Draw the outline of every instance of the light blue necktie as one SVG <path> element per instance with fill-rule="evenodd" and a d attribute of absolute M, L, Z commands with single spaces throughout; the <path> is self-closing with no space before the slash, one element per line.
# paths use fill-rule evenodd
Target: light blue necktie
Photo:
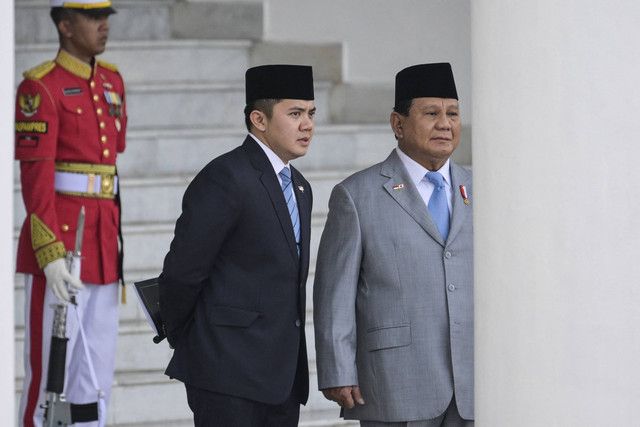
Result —
<path fill-rule="evenodd" d="M 435 187 L 428 203 L 428 209 L 434 221 L 444 240 L 446 242 L 449 231 L 449 211 L 446 193 L 446 188 L 443 176 L 438 172 L 427 172 L 426 178 L 433 183 Z"/>
<path fill-rule="evenodd" d="M 295 202 L 292 188 L 291 173 L 289 168 L 285 167 L 280 171 L 279 175 L 282 181 L 282 188 L 286 202 L 293 227 L 295 238 L 298 248 L 298 256 L 300 252 L 300 232 L 299 215 L 296 203 Z"/>

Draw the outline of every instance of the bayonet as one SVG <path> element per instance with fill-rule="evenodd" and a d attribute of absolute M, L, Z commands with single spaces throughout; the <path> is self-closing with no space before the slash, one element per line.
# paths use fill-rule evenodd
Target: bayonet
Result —
<path fill-rule="evenodd" d="M 48 427 L 55 427 L 68 426 L 77 422 L 81 422 L 98 420 L 98 403 L 78 404 L 67 402 L 63 393 L 65 378 L 65 368 L 66 352 L 68 339 L 66 335 L 67 305 L 63 304 L 53 304 L 54 314 L 52 335 L 50 348 L 47 383 L 46 389 L 47 395 L 47 401 L 41 406 L 45 409 L 43 426 Z M 85 217 L 85 209 L 82 205 L 78 218 L 75 246 L 73 252 L 69 251 L 66 258 L 68 270 L 73 276 L 79 279 L 81 262 L 82 245 Z M 72 304 L 76 304 L 75 297 L 75 289 L 69 289 Z"/>
<path fill-rule="evenodd" d="M 85 207 L 82 206 L 79 213 L 78 218 L 76 233 L 75 245 L 74 250 L 67 253 L 67 266 L 71 275 L 80 280 L 80 273 L 82 248 L 85 217 Z M 75 305 L 75 298 L 74 294 L 76 293 L 75 289 L 67 287 L 71 297 L 71 302 Z"/>
<path fill-rule="evenodd" d="M 76 235 L 74 251 L 73 256 L 81 257 L 83 237 L 84 226 L 85 220 L 85 208 L 83 204 L 79 213 L 78 218 Z"/>

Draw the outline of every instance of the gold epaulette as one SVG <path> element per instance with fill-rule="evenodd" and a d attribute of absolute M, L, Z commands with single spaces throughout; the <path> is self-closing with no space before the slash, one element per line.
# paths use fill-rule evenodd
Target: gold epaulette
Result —
<path fill-rule="evenodd" d="M 118 67 L 114 64 L 97 59 L 98 64 L 103 67 L 111 71 L 116 72 L 118 71 Z"/>
<path fill-rule="evenodd" d="M 24 72 L 23 74 L 24 78 L 36 80 L 40 79 L 51 71 L 57 64 L 53 61 L 46 61 L 35 67 L 31 69 Z"/>

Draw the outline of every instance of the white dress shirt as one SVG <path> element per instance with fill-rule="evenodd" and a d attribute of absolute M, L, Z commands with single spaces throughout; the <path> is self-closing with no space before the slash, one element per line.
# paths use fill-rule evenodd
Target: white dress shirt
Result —
<path fill-rule="evenodd" d="M 254 135 L 250 133 L 249 134 L 258 144 L 263 150 L 267 156 L 272 166 L 278 180 L 282 189 L 282 180 L 279 174 L 283 168 L 290 168 L 288 163 L 285 164 L 279 157 L 276 153 L 267 146 Z M 297 201 L 295 196 L 293 198 L 297 207 Z"/>
<path fill-rule="evenodd" d="M 412 181 L 422 198 L 426 206 L 428 206 L 429 200 L 435 187 L 433 183 L 427 179 L 425 175 L 430 171 L 411 158 L 397 147 L 396 151 L 398 155 L 409 175 Z M 446 162 L 438 171 L 431 171 L 441 173 L 444 179 L 446 189 L 446 193 L 450 217 L 451 219 L 452 205 L 452 186 L 450 170 L 450 161 L 448 158 Z"/>

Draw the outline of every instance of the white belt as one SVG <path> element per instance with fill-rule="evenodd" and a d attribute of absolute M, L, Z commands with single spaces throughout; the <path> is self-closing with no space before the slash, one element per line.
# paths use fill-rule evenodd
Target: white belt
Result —
<path fill-rule="evenodd" d="M 118 192 L 118 179 L 117 175 L 109 175 L 77 173 L 71 172 L 55 171 L 55 190 L 60 193 L 84 197 L 107 198 L 113 198 Z"/>

